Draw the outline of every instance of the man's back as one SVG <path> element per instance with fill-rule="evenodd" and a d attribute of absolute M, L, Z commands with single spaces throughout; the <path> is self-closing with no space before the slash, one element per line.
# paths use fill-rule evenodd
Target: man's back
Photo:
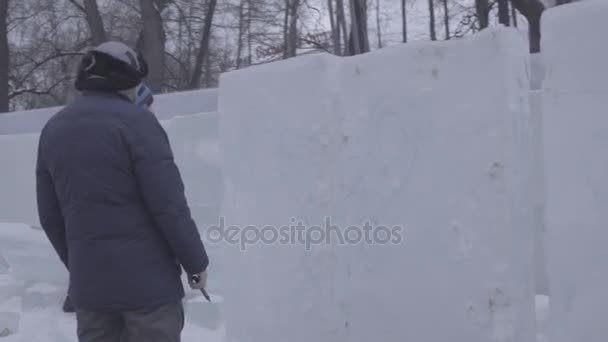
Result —
<path fill-rule="evenodd" d="M 37 174 L 41 220 L 50 239 L 70 272 L 70 295 L 77 309 L 94 310 L 129 310 L 180 301 L 184 294 L 180 278 L 180 263 L 193 275 L 207 268 L 208 260 L 185 200 L 183 185 L 173 159 L 166 133 L 152 114 L 134 105 L 117 93 L 109 92 L 85 92 L 82 96 L 51 119 L 41 134 Z M 66 243 L 64 251 L 62 240 Z"/>

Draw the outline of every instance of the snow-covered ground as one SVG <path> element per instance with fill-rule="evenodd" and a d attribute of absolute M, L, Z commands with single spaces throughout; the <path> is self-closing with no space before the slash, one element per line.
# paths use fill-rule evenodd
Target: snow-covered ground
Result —
<path fill-rule="evenodd" d="M 0 342 L 77 342 L 75 316 L 71 314 L 64 314 L 60 308 L 65 297 L 67 285 L 67 273 L 55 254 L 42 231 L 23 225 L 0 223 Z M 185 342 L 193 341 L 218 342 L 224 340 L 224 330 L 219 314 L 222 298 L 212 293 L 213 303 L 208 303 L 196 292 L 188 291 L 185 301 L 187 320 L 183 336 Z"/>
<path fill-rule="evenodd" d="M 64 314 L 61 310 L 67 284 L 67 275 L 43 233 L 24 225 L 8 224 L 0 224 L 0 342 L 76 342 L 76 323 L 74 314 Z M 183 342 L 225 342 L 225 333 L 220 313 L 221 297 L 212 293 L 214 304 L 207 303 L 197 293 L 188 292 L 186 302 L 187 321 L 183 336 Z M 538 342 L 546 342 L 543 331 L 548 302 L 546 296 L 537 296 L 537 303 L 540 332 Z"/>

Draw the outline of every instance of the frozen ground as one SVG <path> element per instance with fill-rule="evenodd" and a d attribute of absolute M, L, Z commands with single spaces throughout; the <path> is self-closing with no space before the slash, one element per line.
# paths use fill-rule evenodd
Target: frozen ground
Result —
<path fill-rule="evenodd" d="M 61 305 L 66 291 L 67 275 L 41 231 L 32 229 L 24 225 L 0 224 L 0 342 L 77 342 L 75 331 L 76 327 L 74 315 L 61 312 Z M 216 342 L 225 341 L 223 325 L 220 318 L 219 309 L 220 304 L 208 304 L 195 293 L 189 293 L 186 301 L 187 321 L 183 336 L 183 342 Z M 538 342 L 545 342 L 544 333 L 548 301 L 546 296 L 537 296 L 537 304 L 539 328 Z M 212 293 L 215 302 L 221 303 L 221 297 Z"/>
<path fill-rule="evenodd" d="M 76 342 L 76 327 L 74 315 L 65 314 L 60 310 L 67 286 L 67 273 L 59 261 L 42 231 L 32 229 L 25 225 L 5 224 L 0 223 L 0 342 Z M 183 334 L 183 341 L 201 341 L 210 342 L 223 341 L 224 332 L 219 317 L 219 305 L 221 297 L 212 293 L 215 304 L 206 303 L 196 292 L 188 292 L 186 300 L 187 323 Z"/>

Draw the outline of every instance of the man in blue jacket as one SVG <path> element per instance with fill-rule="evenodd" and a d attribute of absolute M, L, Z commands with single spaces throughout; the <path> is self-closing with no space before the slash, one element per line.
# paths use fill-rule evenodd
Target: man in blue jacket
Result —
<path fill-rule="evenodd" d="M 183 298 L 184 292 L 181 280 L 181 267 L 190 276 L 197 276 L 198 283 L 190 282 L 192 289 L 202 289 L 206 286 L 208 257 L 184 196 L 184 186 L 173 156 L 167 135 L 153 113 L 135 105 L 137 87 L 147 75 L 147 65 L 141 56 L 122 43 L 108 42 L 97 47 L 84 56 L 78 72 L 76 87 L 83 95 L 52 117 L 41 132 L 36 173 L 38 205 L 41 225 L 70 275 L 69 295 L 76 309 L 79 342 L 98 342 L 127 341 L 132 342 L 179 341 L 184 322 Z"/>
<path fill-rule="evenodd" d="M 143 83 L 139 85 L 135 102 L 137 106 L 152 111 L 151 107 L 154 101 L 153 92 L 152 94 L 151 90 Z M 62 308 L 65 313 L 74 313 L 75 309 L 73 305 L 69 296 L 66 296 Z"/>

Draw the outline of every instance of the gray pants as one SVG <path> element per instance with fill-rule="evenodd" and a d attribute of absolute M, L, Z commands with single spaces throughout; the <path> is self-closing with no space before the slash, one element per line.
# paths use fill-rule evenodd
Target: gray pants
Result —
<path fill-rule="evenodd" d="M 156 307 L 132 311 L 116 312 L 99 312 L 77 311 L 77 329 L 79 342 L 180 342 L 180 336 L 184 326 L 184 311 L 183 306 L 181 302 Z"/>

